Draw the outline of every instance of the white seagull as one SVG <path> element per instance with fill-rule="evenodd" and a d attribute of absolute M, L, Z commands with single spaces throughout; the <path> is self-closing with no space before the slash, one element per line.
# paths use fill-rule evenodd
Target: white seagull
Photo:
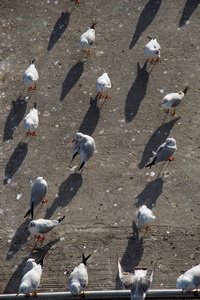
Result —
<path fill-rule="evenodd" d="M 76 267 L 74 269 L 71 274 L 70 274 L 68 287 L 71 293 L 76 296 L 77 295 L 85 296 L 84 295 L 84 291 L 88 283 L 88 274 L 86 264 L 87 259 L 91 256 L 91 254 L 89 255 L 85 258 L 84 254 L 82 252 L 82 263 L 81 263 Z"/>
<path fill-rule="evenodd" d="M 133 273 L 125 272 L 121 265 L 120 261 L 119 260 L 118 258 L 118 273 L 120 281 L 124 289 L 131 289 L 131 288 L 135 281 L 135 275 Z"/>
<path fill-rule="evenodd" d="M 160 104 L 161 107 L 164 108 L 165 112 L 169 113 L 170 109 L 174 109 L 172 113 L 171 111 L 171 115 L 175 115 L 176 111 L 175 112 L 175 107 L 177 107 L 181 102 L 188 89 L 188 86 L 186 86 L 186 88 L 184 90 L 177 93 L 170 93 L 165 96 L 162 100 Z"/>
<path fill-rule="evenodd" d="M 23 78 L 24 82 L 29 86 L 28 90 L 31 90 L 36 89 L 36 83 L 39 78 L 39 76 L 34 63 L 35 62 L 35 58 L 30 64 L 30 65 L 25 72 Z"/>
<path fill-rule="evenodd" d="M 19 294 L 25 294 L 25 295 L 27 298 L 31 296 L 30 294 L 31 292 L 34 297 L 38 296 L 36 290 L 40 283 L 40 281 L 42 273 L 43 262 L 43 258 L 42 258 L 39 264 L 38 264 L 25 274 L 22 279 L 20 284 L 18 292 L 16 296 Z"/>
<path fill-rule="evenodd" d="M 39 122 L 38 111 L 36 107 L 37 107 L 37 105 L 35 102 L 33 107 L 24 119 L 24 128 L 26 132 L 27 135 L 31 135 L 34 136 L 38 134 L 35 131 L 35 130 L 38 126 Z"/>
<path fill-rule="evenodd" d="M 147 276 L 147 272 L 148 270 L 147 268 L 143 268 L 137 267 L 134 271 L 134 282 L 131 288 L 131 300 L 144 300 L 146 296 L 146 294 L 152 282 L 153 278 L 154 271 L 153 269 L 150 276 Z M 155 267 L 154 268 L 155 270 Z"/>
<path fill-rule="evenodd" d="M 31 199 L 29 205 L 29 209 L 25 216 L 23 217 L 26 218 L 30 213 L 33 220 L 33 211 L 36 206 L 42 201 L 42 203 L 48 202 L 46 201 L 48 200 L 43 198 L 45 197 L 47 190 L 47 183 L 44 177 L 39 177 L 36 179 L 31 191 Z"/>
<path fill-rule="evenodd" d="M 165 142 L 159 146 L 155 153 L 155 151 L 151 152 L 153 153 L 153 157 L 150 158 L 150 163 L 149 163 L 144 167 L 151 167 L 151 166 L 156 164 L 162 161 L 166 161 L 167 160 L 171 161 L 175 159 L 172 157 L 171 157 L 175 151 L 176 149 L 177 151 L 176 140 L 173 138 L 167 138 Z"/>
<path fill-rule="evenodd" d="M 78 170 L 78 171 L 82 169 L 82 168 L 86 166 L 87 162 L 91 156 L 92 156 L 95 149 L 95 142 L 93 138 L 91 136 L 77 132 L 74 137 L 74 139 L 72 142 L 76 141 L 76 144 L 74 148 L 73 153 L 72 159 L 69 165 L 70 169 L 71 168 L 71 164 L 77 154 L 80 154 L 81 158 L 81 164 Z"/>
<path fill-rule="evenodd" d="M 200 285 L 200 264 L 190 269 L 183 274 L 178 277 L 176 285 L 176 288 L 179 289 L 185 290 L 187 292 L 191 292 L 196 289 L 197 290 L 193 292 L 195 296 L 198 296 L 198 292 L 197 289 Z"/>
<path fill-rule="evenodd" d="M 96 23 L 93 21 L 92 25 L 86 32 L 82 34 L 79 40 L 79 45 L 82 51 L 88 53 L 86 54 L 91 54 L 91 49 L 90 49 L 95 41 L 95 27 Z"/>
<path fill-rule="evenodd" d="M 152 61 L 151 59 L 150 63 L 156 62 L 160 62 L 161 61 L 160 56 L 160 50 L 161 48 L 159 44 L 156 39 L 157 38 L 153 39 L 149 37 L 148 37 L 150 40 L 150 42 L 146 44 L 145 49 L 145 55 L 149 57 L 152 57 Z"/>
<path fill-rule="evenodd" d="M 140 206 L 137 213 L 138 215 L 138 229 L 141 230 L 144 228 L 147 230 L 149 230 L 151 229 L 150 226 L 154 221 L 155 219 L 155 217 L 152 212 L 146 205 L 141 205 L 143 206 Z"/>
<path fill-rule="evenodd" d="M 43 242 L 45 238 L 45 234 L 52 230 L 55 226 L 59 225 L 61 221 L 66 217 L 64 215 L 63 217 L 58 219 L 59 220 L 50 220 L 44 219 L 32 220 L 26 228 L 27 229 L 28 229 L 30 233 L 34 234 L 36 239 L 38 239 L 42 242 Z"/>
<path fill-rule="evenodd" d="M 105 96 L 102 94 L 106 92 L 106 94 L 105 98 L 108 99 L 111 97 L 108 95 L 108 91 L 111 87 L 111 82 L 107 72 L 105 72 L 97 79 L 96 86 L 96 87 L 99 93 L 100 93 L 99 98 L 103 98 Z"/>

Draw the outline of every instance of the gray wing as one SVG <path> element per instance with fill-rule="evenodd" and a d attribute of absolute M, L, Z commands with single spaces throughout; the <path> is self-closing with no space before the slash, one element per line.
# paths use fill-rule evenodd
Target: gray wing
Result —
<path fill-rule="evenodd" d="M 41 234 L 45 234 L 50 231 L 57 225 L 60 223 L 55 221 L 57 220 L 45 220 L 45 221 L 38 225 L 38 230 Z"/>
<path fill-rule="evenodd" d="M 173 99 L 169 102 L 171 102 L 171 107 L 176 107 L 177 106 L 181 103 L 181 99 Z"/>
<path fill-rule="evenodd" d="M 155 162 L 156 163 L 160 163 L 158 162 L 164 161 L 170 158 L 173 154 L 175 150 L 175 149 L 170 147 L 164 146 L 166 147 L 162 147 L 162 149 L 161 149 L 157 152 L 157 156 Z"/>
<path fill-rule="evenodd" d="M 44 199 L 45 196 L 47 191 L 47 187 L 45 185 L 41 184 L 34 184 L 31 192 L 31 198 L 30 205 L 33 201 L 34 202 L 34 206 L 36 206 L 40 201 Z"/>

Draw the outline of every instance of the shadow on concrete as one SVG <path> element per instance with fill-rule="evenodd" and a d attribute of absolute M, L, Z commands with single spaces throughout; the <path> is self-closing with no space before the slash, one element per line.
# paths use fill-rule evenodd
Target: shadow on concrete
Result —
<path fill-rule="evenodd" d="M 69 71 L 63 83 L 62 90 L 62 92 L 60 98 L 61 101 L 65 99 L 66 96 L 75 85 L 80 78 L 84 70 L 84 62 L 80 61 L 74 65 Z"/>
<path fill-rule="evenodd" d="M 5 168 L 5 173 L 4 182 L 2 183 L 6 184 L 10 181 L 19 168 L 23 162 L 27 154 L 28 150 L 28 143 L 24 142 L 20 142 L 14 151 L 7 164 Z"/>
<path fill-rule="evenodd" d="M 134 272 L 134 268 L 139 265 L 141 258 L 143 254 L 144 249 L 143 248 L 143 238 L 139 238 L 137 226 L 133 220 L 132 226 L 133 230 L 133 234 L 129 237 L 127 238 L 128 240 L 128 244 L 125 252 L 122 258 L 121 259 L 121 264 L 125 272 L 129 272 L 133 273 Z M 116 289 L 120 289 L 122 288 L 117 272 L 116 279 Z M 117 266 L 117 259 L 116 261 L 116 268 Z M 119 257 L 120 259 L 120 255 L 118 252 Z"/>
<path fill-rule="evenodd" d="M 90 101 L 90 106 L 84 118 L 78 131 L 91 136 L 93 133 L 98 123 L 100 116 L 100 108 L 97 106 L 98 94 L 97 95 L 94 99 L 91 96 Z"/>
<path fill-rule="evenodd" d="M 129 49 L 131 49 L 134 47 L 141 35 L 153 21 L 160 7 L 162 0 L 149 0 L 147 4 L 145 6 L 139 17 L 137 25 L 132 40 L 130 44 Z"/>
<path fill-rule="evenodd" d="M 16 293 L 18 292 L 18 290 L 21 280 L 23 276 L 23 270 L 26 264 L 27 259 L 32 257 L 37 259 L 37 261 L 46 255 L 47 253 L 51 248 L 54 245 L 61 239 L 58 238 L 53 241 L 50 242 L 37 250 L 35 249 L 32 250 L 30 255 L 24 255 L 26 256 L 23 260 L 18 266 L 15 271 L 12 275 L 5 288 L 4 291 L 5 294 Z M 44 260 L 44 265 L 45 263 L 45 258 Z"/>
<path fill-rule="evenodd" d="M 47 50 L 50 51 L 56 43 L 61 37 L 65 31 L 67 27 L 69 22 L 71 12 L 70 14 L 68 11 L 68 9 L 66 12 L 61 14 L 61 16 L 60 16 L 55 24 L 50 36 L 49 42 Z"/>
<path fill-rule="evenodd" d="M 189 19 L 195 10 L 198 6 L 200 2 L 200 0 L 187 0 L 184 7 L 181 18 L 180 19 L 179 23 L 179 27 L 182 27 Z"/>
<path fill-rule="evenodd" d="M 135 117 L 138 111 L 140 105 L 146 94 L 147 86 L 150 72 L 147 72 L 147 64 L 148 60 L 147 59 L 142 68 L 140 66 L 138 62 L 137 65 L 137 76 L 131 88 L 128 93 L 126 100 L 124 112 L 126 122 L 128 123 L 132 121 Z"/>
<path fill-rule="evenodd" d="M 13 106 L 9 114 L 4 127 L 4 134 L 3 141 L 5 142 L 11 140 L 9 139 L 13 139 L 13 134 L 16 129 L 21 122 L 24 116 L 26 110 L 27 104 L 27 103 L 23 97 L 19 96 L 16 101 L 12 101 L 12 106 Z"/>
<path fill-rule="evenodd" d="M 179 117 L 175 119 L 172 119 L 170 122 L 162 124 L 159 128 L 156 129 L 150 138 L 143 152 L 142 158 L 140 163 L 138 165 L 139 169 L 141 169 L 146 165 L 150 158 L 151 157 L 153 156 L 152 151 L 156 151 L 161 144 L 165 142 L 171 131 L 176 122 L 181 118 Z"/>
<path fill-rule="evenodd" d="M 138 195 L 137 195 L 136 199 L 138 199 L 137 203 L 135 203 L 135 206 L 138 208 L 143 205 L 146 204 L 146 206 L 150 209 L 152 209 L 152 205 L 156 205 L 156 202 L 159 197 L 162 193 L 163 187 L 163 179 L 161 178 L 156 178 L 156 179 L 148 183 L 143 191 Z"/>
<path fill-rule="evenodd" d="M 45 219 L 50 219 L 58 207 L 64 207 L 68 205 L 71 201 L 78 191 L 82 184 L 82 178 L 81 174 L 77 173 L 72 173 L 74 174 L 70 174 L 68 178 L 61 184 L 59 188 L 58 195 L 55 199 L 50 208 L 46 210 L 46 214 L 44 218 Z"/>
<path fill-rule="evenodd" d="M 11 242 L 11 244 L 9 250 L 7 254 L 7 258 L 5 259 L 9 260 L 13 258 L 15 254 L 19 251 L 26 241 L 30 234 L 28 230 L 25 229 L 26 225 L 27 227 L 29 223 L 29 220 L 25 220 L 27 221 L 23 222 L 17 230 Z"/>

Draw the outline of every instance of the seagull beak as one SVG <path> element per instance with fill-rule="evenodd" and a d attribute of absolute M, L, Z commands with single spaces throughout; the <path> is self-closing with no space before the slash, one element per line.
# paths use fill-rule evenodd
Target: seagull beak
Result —
<path fill-rule="evenodd" d="M 30 227 L 28 226 L 26 227 L 24 228 L 27 229 Z"/>
<path fill-rule="evenodd" d="M 74 139 L 71 141 L 74 142 L 76 140 Z"/>
<path fill-rule="evenodd" d="M 36 258 L 33 260 L 36 261 Z"/>

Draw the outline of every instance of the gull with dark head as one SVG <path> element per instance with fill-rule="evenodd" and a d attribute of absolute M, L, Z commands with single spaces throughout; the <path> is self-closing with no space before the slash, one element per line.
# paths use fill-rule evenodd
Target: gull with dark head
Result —
<path fill-rule="evenodd" d="M 198 292 L 197 290 L 199 286 L 200 288 L 200 264 L 190 269 L 183 274 L 178 277 L 176 285 L 176 288 L 179 289 L 185 290 L 187 292 L 191 292 L 196 296 L 198 296 Z M 195 290 L 197 291 L 192 291 Z"/>

